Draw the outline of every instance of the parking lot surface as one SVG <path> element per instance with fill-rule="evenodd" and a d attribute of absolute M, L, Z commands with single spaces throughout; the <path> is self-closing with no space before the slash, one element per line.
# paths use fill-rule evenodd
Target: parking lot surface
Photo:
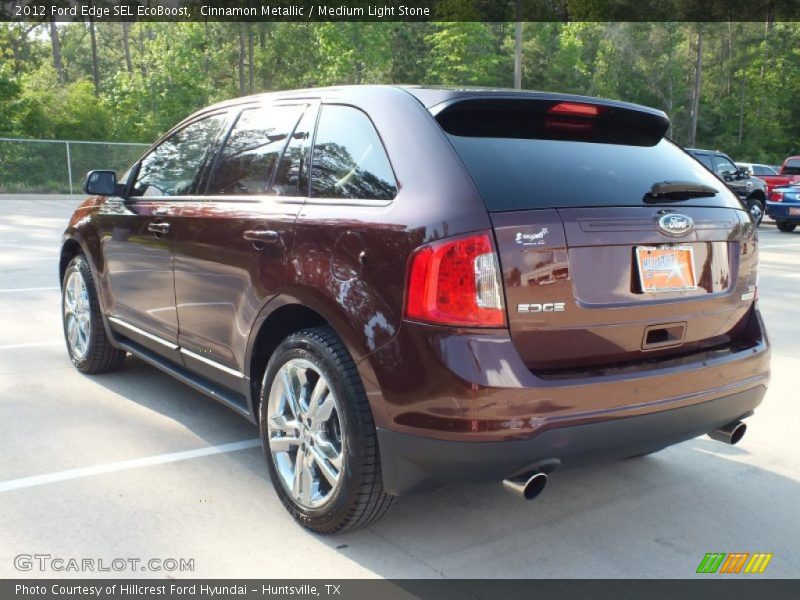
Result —
<path fill-rule="evenodd" d="M 766 552 L 774 554 L 764 574 L 747 577 L 797 577 L 800 573 L 800 411 L 796 386 L 800 373 L 800 231 L 782 235 L 768 219 L 761 227 L 760 303 L 773 344 L 773 379 L 766 400 L 748 422 L 748 433 L 737 447 L 728 447 L 703 436 L 651 456 L 593 468 L 554 473 L 544 494 L 527 504 L 494 485 L 448 487 L 429 494 L 402 498 L 384 519 L 367 530 L 326 538 L 302 530 L 286 513 L 269 483 L 256 428 L 229 410 L 130 356 L 123 371 L 87 378 L 72 367 L 62 341 L 57 258 L 60 236 L 79 197 L 0 195 L 0 577 L 122 576 L 131 577 L 484 578 L 582 577 L 601 578 L 691 578 L 706 552 Z M 21 554 L 48 554 L 54 558 L 92 559 L 110 564 L 113 559 L 194 559 L 194 571 L 142 571 L 140 567 L 100 572 L 17 570 L 14 558 Z"/>

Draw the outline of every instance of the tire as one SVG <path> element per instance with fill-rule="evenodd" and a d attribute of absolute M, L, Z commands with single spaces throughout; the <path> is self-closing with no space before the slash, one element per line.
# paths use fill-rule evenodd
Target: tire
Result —
<path fill-rule="evenodd" d="M 389 510 L 395 500 L 383 488 L 380 459 L 374 422 L 364 388 L 354 363 L 343 343 L 330 327 L 319 327 L 299 331 L 286 338 L 277 348 L 270 359 L 261 385 L 259 405 L 260 432 L 271 481 L 283 505 L 299 524 L 318 533 L 329 534 L 351 530 L 375 522 Z"/>
<path fill-rule="evenodd" d="M 794 231 L 797 225 L 795 222 L 784 220 L 778 220 L 776 223 L 778 230 L 782 232 L 790 233 Z"/>
<path fill-rule="evenodd" d="M 70 262 L 65 272 L 62 282 L 62 322 L 68 353 L 73 364 L 79 371 L 88 374 L 97 374 L 116 370 L 122 367 L 127 353 L 112 346 L 106 332 L 91 270 L 84 255 L 77 255 Z"/>
<path fill-rule="evenodd" d="M 757 227 L 761 224 L 765 213 L 765 209 L 764 202 L 757 198 L 749 198 L 746 203 L 747 209 L 754 221 Z"/>

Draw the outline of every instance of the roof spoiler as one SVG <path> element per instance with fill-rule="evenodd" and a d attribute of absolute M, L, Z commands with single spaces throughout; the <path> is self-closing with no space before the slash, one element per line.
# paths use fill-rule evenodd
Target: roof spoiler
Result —
<path fill-rule="evenodd" d="M 670 126 L 669 118 L 661 111 L 637 105 L 588 98 L 567 96 L 537 97 L 487 97 L 454 99 L 434 107 L 431 111 L 443 129 L 449 134 L 458 136 L 573 141 L 643 146 L 653 146 L 663 138 Z"/>

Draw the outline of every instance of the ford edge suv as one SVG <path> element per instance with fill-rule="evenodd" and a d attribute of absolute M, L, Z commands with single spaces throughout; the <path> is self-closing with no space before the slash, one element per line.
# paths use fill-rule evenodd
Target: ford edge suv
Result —
<path fill-rule="evenodd" d="M 87 199 L 77 208 L 64 234 L 60 263 L 64 330 L 70 359 L 81 372 L 98 373 L 120 368 L 129 353 L 221 402 L 259 426 L 268 469 L 278 496 L 295 519 L 310 529 L 328 534 L 368 524 L 386 513 L 396 496 L 454 482 L 500 482 L 519 497 L 534 498 L 555 469 L 642 455 L 702 434 L 734 444 L 766 391 L 769 375 L 769 346 L 757 305 L 757 230 L 744 207 L 726 185 L 664 136 L 670 121 L 661 111 L 619 102 L 549 93 L 380 86 L 358 86 L 257 95 L 211 106 L 187 118 L 152 146 L 119 180 L 112 171 L 92 171 L 86 178 Z"/>

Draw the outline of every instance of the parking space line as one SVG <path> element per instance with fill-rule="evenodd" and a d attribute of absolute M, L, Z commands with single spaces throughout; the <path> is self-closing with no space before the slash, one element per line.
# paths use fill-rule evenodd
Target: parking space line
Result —
<path fill-rule="evenodd" d="M 0 293 L 16 293 L 20 292 L 43 291 L 47 291 L 60 290 L 60 288 L 56 286 L 51 287 L 44 287 L 22 288 L 18 288 L 0 289 Z"/>
<path fill-rule="evenodd" d="M 59 340 L 55 341 L 38 342 L 17 344 L 8 345 L 4 345 L 0 346 L 0 351 L 4 350 L 8 350 L 24 348 L 37 347 L 64 344 L 63 340 Z"/>
<path fill-rule="evenodd" d="M 109 463 L 88 467 L 79 468 L 47 474 L 0 482 L 0 493 L 20 489 L 68 480 L 138 468 L 239 451 L 262 445 L 259 438 L 230 443 L 185 451 Z"/>
<path fill-rule="evenodd" d="M 761 249 L 773 249 L 793 247 L 800 247 L 800 243 L 790 242 L 792 243 L 774 244 L 765 244 L 767 245 L 760 244 L 759 247 Z"/>
<path fill-rule="evenodd" d="M 7 262 L 18 262 L 41 261 L 51 261 L 55 262 L 60 258 L 56 256 L 47 256 L 45 257 L 8 257 Z"/>

